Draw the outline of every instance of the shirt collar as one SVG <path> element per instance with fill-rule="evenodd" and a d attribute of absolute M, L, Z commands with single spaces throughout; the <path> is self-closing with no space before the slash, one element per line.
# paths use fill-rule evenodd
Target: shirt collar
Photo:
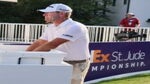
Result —
<path fill-rule="evenodd" d="M 59 25 L 57 26 L 60 28 L 61 28 L 70 23 L 72 20 L 71 18 L 70 18 L 66 20 Z"/>

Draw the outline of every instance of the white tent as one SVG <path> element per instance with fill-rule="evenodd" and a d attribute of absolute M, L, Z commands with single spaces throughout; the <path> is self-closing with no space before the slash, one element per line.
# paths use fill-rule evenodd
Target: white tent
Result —
<path fill-rule="evenodd" d="M 17 2 L 17 0 L 0 0 L 1 1 L 13 2 Z"/>

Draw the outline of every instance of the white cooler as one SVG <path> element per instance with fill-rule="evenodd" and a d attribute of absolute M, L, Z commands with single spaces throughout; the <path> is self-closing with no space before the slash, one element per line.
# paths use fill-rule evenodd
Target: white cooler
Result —
<path fill-rule="evenodd" d="M 16 48 L 15 45 L 10 45 L 4 46 L 6 45 L 0 45 L 4 47 L 0 47 L 0 83 L 3 84 L 71 84 L 72 66 L 64 62 L 63 61 L 63 57 L 66 56 L 66 53 L 59 51 L 53 50 L 49 52 L 30 52 L 22 51 L 27 47 L 22 45 L 20 46 L 18 45 L 17 49 L 12 50 L 10 49 Z M 19 50 L 18 48 L 23 48 Z M 5 49 L 2 48 L 5 47 Z M 6 49 L 9 48 L 8 50 Z"/>

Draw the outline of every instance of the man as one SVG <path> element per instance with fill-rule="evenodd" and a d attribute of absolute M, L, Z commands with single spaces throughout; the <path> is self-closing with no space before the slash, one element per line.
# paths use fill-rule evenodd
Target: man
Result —
<path fill-rule="evenodd" d="M 123 18 L 120 22 L 119 26 L 124 27 L 124 29 L 119 33 L 115 34 L 116 40 L 125 41 L 130 40 L 131 42 L 131 38 L 135 38 L 140 36 L 135 30 L 134 28 L 136 27 L 140 27 L 140 23 L 139 19 L 136 18 L 134 14 L 135 13 L 127 13 L 125 18 Z"/>
<path fill-rule="evenodd" d="M 56 49 L 67 53 L 67 55 L 68 56 L 64 57 L 64 61 L 72 65 L 73 67 L 73 73 L 72 77 L 71 84 L 83 84 L 84 80 L 85 77 L 88 71 L 90 64 L 90 59 L 89 61 L 90 56 L 89 51 L 89 40 L 88 31 L 85 25 L 76 21 L 72 20 L 70 17 L 72 13 L 72 9 L 68 6 L 64 4 L 58 3 L 50 5 L 44 9 L 40 9 L 39 11 L 44 13 L 43 15 L 45 18 L 46 23 L 50 23 L 45 31 L 40 38 L 27 48 L 27 51 L 49 51 L 52 49 Z"/>
<path fill-rule="evenodd" d="M 140 22 L 135 16 L 133 13 L 127 13 L 125 18 L 122 19 L 120 23 L 120 26 L 123 27 L 139 27 L 140 26 Z"/>

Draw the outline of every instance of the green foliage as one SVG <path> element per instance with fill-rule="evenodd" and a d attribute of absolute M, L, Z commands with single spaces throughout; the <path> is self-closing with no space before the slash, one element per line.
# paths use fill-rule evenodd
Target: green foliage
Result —
<path fill-rule="evenodd" d="M 37 9 L 45 8 L 46 7 L 50 4 L 55 3 L 63 3 L 69 5 L 73 10 L 72 18 L 75 20 L 79 21 L 87 25 L 108 25 L 110 20 L 106 13 L 110 11 L 110 10 L 107 9 L 107 5 L 109 5 L 111 4 L 111 0 L 18 0 L 18 3 L 12 3 L 4 2 L 0 2 L 0 22 L 12 22 L 17 23 L 15 22 L 26 23 L 44 23 L 43 16 L 42 18 L 42 13 L 38 12 L 37 13 Z"/>

